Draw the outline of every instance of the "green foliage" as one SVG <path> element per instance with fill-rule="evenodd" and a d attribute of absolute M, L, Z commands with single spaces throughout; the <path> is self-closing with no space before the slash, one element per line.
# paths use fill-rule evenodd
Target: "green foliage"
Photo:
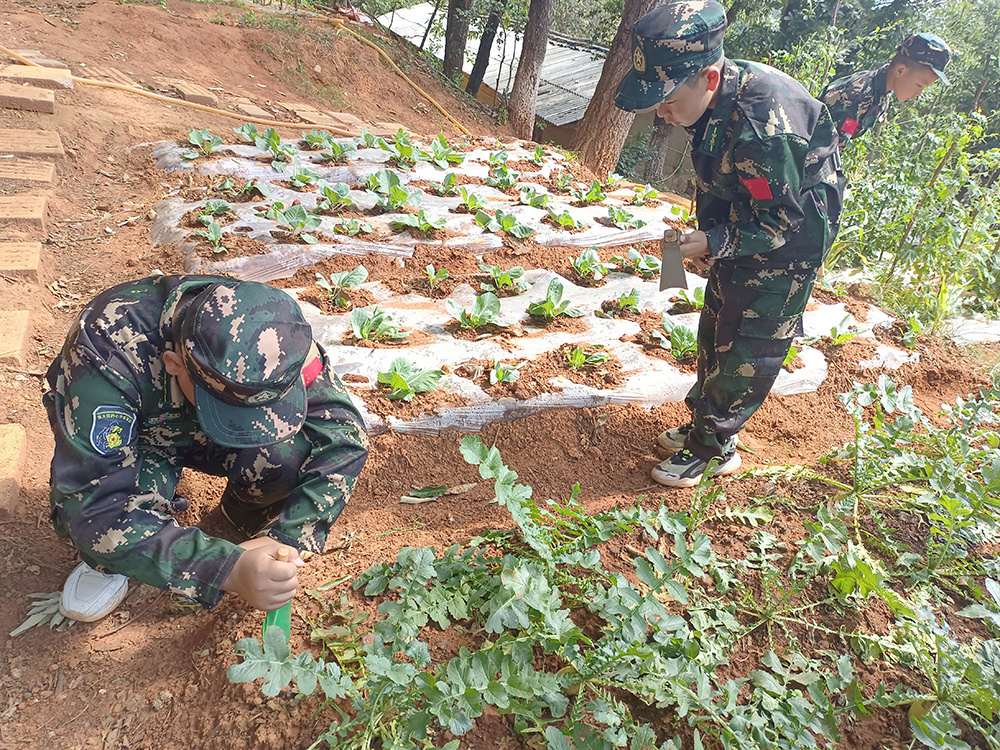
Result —
<path fill-rule="evenodd" d="M 660 259 L 650 255 L 641 253 L 633 248 L 629 247 L 625 256 L 612 256 L 611 262 L 620 267 L 623 271 L 628 272 L 646 279 L 652 278 L 658 275 L 660 271 L 661 263 Z"/>
<path fill-rule="evenodd" d="M 695 287 L 690 294 L 684 289 L 679 289 L 676 296 L 682 304 L 694 310 L 699 310 L 703 309 L 705 300 L 705 291 L 703 287 Z"/>
<path fill-rule="evenodd" d="M 342 219 L 334 226 L 334 233 L 344 234 L 350 236 L 356 236 L 360 233 L 369 233 L 373 232 L 373 228 L 371 224 L 361 223 L 356 219 L 352 218 Z"/>
<path fill-rule="evenodd" d="M 519 294 L 527 290 L 527 284 L 519 280 L 524 274 L 524 267 L 518 266 L 503 271 L 501 266 L 478 264 L 478 269 L 490 275 L 490 280 L 481 284 L 481 290 L 497 294 L 510 291 Z"/>
<path fill-rule="evenodd" d="M 634 188 L 634 193 L 631 201 L 633 205 L 644 205 L 649 201 L 658 199 L 659 193 L 653 188 L 648 183 L 643 186 Z"/>
<path fill-rule="evenodd" d="M 328 292 L 328 296 L 337 306 L 345 308 L 350 306 L 350 299 L 344 294 L 345 290 L 356 288 L 368 278 L 368 270 L 362 265 L 358 265 L 354 270 L 331 273 L 328 279 L 317 271 L 315 284 Z"/>
<path fill-rule="evenodd" d="M 575 370 L 580 370 L 588 367 L 592 367 L 609 362 L 611 354 L 603 350 L 603 346 L 597 345 L 593 345 L 590 347 L 597 350 L 588 352 L 585 347 L 580 346 L 574 347 L 571 351 L 567 352 L 567 359 L 570 367 Z"/>
<path fill-rule="evenodd" d="M 509 157 L 508 152 L 504 149 L 499 149 L 498 151 L 489 153 L 487 159 L 489 166 L 493 168 L 498 167 L 505 166 L 506 163 Z"/>
<path fill-rule="evenodd" d="M 488 204 L 487 199 L 481 195 L 473 192 L 462 185 L 459 189 L 461 199 L 460 206 L 465 206 L 470 213 L 475 213 L 486 208 Z"/>
<path fill-rule="evenodd" d="M 215 136 L 207 129 L 190 129 L 188 135 L 188 143 L 198 149 L 198 151 L 189 150 L 182 153 L 183 159 L 194 159 L 200 156 L 211 156 L 215 149 L 223 145 L 224 141 L 221 137 Z"/>
<path fill-rule="evenodd" d="M 350 194 L 350 186 L 346 183 L 335 183 L 331 184 L 322 180 L 318 184 L 320 193 L 320 197 L 317 201 L 317 211 L 335 211 L 353 208 L 356 204 L 354 199 Z"/>
<path fill-rule="evenodd" d="M 375 199 L 377 205 L 384 210 L 399 210 L 406 207 L 418 207 L 422 200 L 422 192 L 418 188 L 408 189 L 402 185 L 398 175 L 391 170 L 383 169 L 369 176 L 366 184 L 368 194 Z"/>
<path fill-rule="evenodd" d="M 427 280 L 429 289 L 433 291 L 438 283 L 448 278 L 450 276 L 448 269 L 444 268 L 436 269 L 431 263 L 425 267 L 425 276 Z"/>
<path fill-rule="evenodd" d="M 558 227 L 573 229 L 578 229 L 582 228 L 583 224 L 572 217 L 567 209 L 557 214 L 550 206 L 546 210 L 551 221 Z"/>
<path fill-rule="evenodd" d="M 458 320 L 462 328 L 469 329 L 476 329 L 488 325 L 494 325 L 504 327 L 510 325 L 500 319 L 500 302 L 497 296 L 489 291 L 477 296 L 471 308 L 467 310 L 454 300 L 450 299 L 446 300 L 446 306 L 449 313 Z"/>
<path fill-rule="evenodd" d="M 378 373 L 378 382 L 387 386 L 389 390 L 388 398 L 395 400 L 412 401 L 415 395 L 435 390 L 444 372 L 436 369 L 424 370 L 419 368 L 413 363 L 404 357 L 394 359 L 387 371 Z"/>
<path fill-rule="evenodd" d="M 61 592 L 57 591 L 50 593 L 36 593 L 28 594 L 29 599 L 35 600 L 31 604 L 26 618 L 19 626 L 9 633 L 9 637 L 15 637 L 34 627 L 48 623 L 50 628 L 62 632 L 77 621 L 67 617 L 60 612 L 59 607 Z"/>
<path fill-rule="evenodd" d="M 439 217 L 432 214 L 427 214 L 424 209 L 420 209 L 417 214 L 404 214 L 395 218 L 390 221 L 391 226 L 397 228 L 413 228 L 426 233 L 438 230 L 444 227 L 446 220 L 444 217 Z"/>
<path fill-rule="evenodd" d="M 512 170 L 508 170 L 507 166 L 504 164 L 497 167 L 492 168 L 485 180 L 486 185 L 502 190 L 507 190 L 513 188 L 516 184 L 519 177 L 520 173 Z"/>
<path fill-rule="evenodd" d="M 289 181 L 293 188 L 300 189 L 311 186 L 314 182 L 321 181 L 322 178 L 320 174 L 306 167 L 300 167 L 298 163 L 297 159 L 293 159 L 293 171 L 289 179 Z"/>
<path fill-rule="evenodd" d="M 223 234 L 221 226 L 213 219 L 209 219 L 204 230 L 195 230 L 193 234 L 204 238 L 209 242 L 213 249 L 213 253 L 221 253 L 228 252 L 227 248 L 222 244 L 223 238 Z"/>
<path fill-rule="evenodd" d="M 273 218 L 296 239 L 300 239 L 308 244 L 315 244 L 319 241 L 315 236 L 306 232 L 306 230 L 314 230 L 321 225 L 322 219 L 318 214 L 308 211 L 302 204 L 290 206 L 286 209 L 275 209 Z"/>
<path fill-rule="evenodd" d="M 599 203 L 605 200 L 607 196 L 603 191 L 601 184 L 597 180 L 593 180 L 590 188 L 572 188 L 569 192 L 574 199 L 586 205 L 593 203 Z"/>
<path fill-rule="evenodd" d="M 314 129 L 303 133 L 302 138 L 308 148 L 315 150 L 320 150 L 325 147 L 327 143 L 332 137 L 328 130 Z"/>
<path fill-rule="evenodd" d="M 569 300 L 563 300 L 563 285 L 557 278 L 553 278 L 548 285 L 545 300 L 541 302 L 530 303 L 527 308 L 529 314 L 549 320 L 559 317 L 581 317 L 585 314 L 582 310 L 572 307 Z"/>
<path fill-rule="evenodd" d="M 589 283 L 600 281 L 609 271 L 608 267 L 603 264 L 595 247 L 591 247 L 582 251 L 579 256 L 570 259 L 571 266 L 575 274 L 583 281 Z"/>
<path fill-rule="evenodd" d="M 328 137 L 322 144 L 323 150 L 320 155 L 325 160 L 336 162 L 342 162 L 357 151 L 356 145 L 351 141 L 341 142 Z"/>
<path fill-rule="evenodd" d="M 234 127 L 233 131 L 240 137 L 242 141 L 253 144 L 260 135 L 256 123 L 244 123 L 240 126 Z"/>
<path fill-rule="evenodd" d="M 277 131 L 273 128 L 268 128 L 261 134 L 255 137 L 254 142 L 257 148 L 262 151 L 271 153 L 274 158 L 271 166 L 277 171 L 281 171 L 285 168 L 285 164 L 291 161 L 296 152 L 294 148 L 291 144 L 283 143 Z"/>
<path fill-rule="evenodd" d="M 668 314 L 662 313 L 662 332 L 654 331 L 652 335 L 658 341 L 661 348 L 671 352 L 678 361 L 688 359 L 697 353 L 697 335 L 695 331 L 672 320 Z"/>
<path fill-rule="evenodd" d="M 435 194 L 441 196 L 447 196 L 456 194 L 460 191 L 457 185 L 457 175 L 454 173 L 447 173 L 441 182 L 430 182 L 428 188 Z"/>
<path fill-rule="evenodd" d="M 373 148 L 378 147 L 383 141 L 383 139 L 376 137 L 364 128 L 361 128 L 359 135 L 355 140 L 356 145 L 361 148 Z"/>
<path fill-rule="evenodd" d="M 521 239 L 529 236 L 535 231 L 530 226 L 520 223 L 514 214 L 498 209 L 493 217 L 484 211 L 480 209 L 476 212 L 475 220 L 486 232 L 497 233 L 502 231 Z"/>
<path fill-rule="evenodd" d="M 399 326 L 391 314 L 374 305 L 371 309 L 361 308 L 356 308 L 352 311 L 351 320 L 353 335 L 358 340 L 378 340 L 384 338 L 398 339 L 407 337 L 407 333 L 400 331 Z"/>
<path fill-rule="evenodd" d="M 547 208 L 549 199 L 548 193 L 539 193 L 535 187 L 522 187 L 519 193 L 519 201 L 521 204 L 528 205 L 535 208 Z"/>
<path fill-rule="evenodd" d="M 552 174 L 551 178 L 555 184 L 556 188 L 559 192 L 568 192 L 569 189 L 574 179 L 573 174 L 568 170 L 560 169 Z"/>
<path fill-rule="evenodd" d="M 532 156 L 527 159 L 531 161 L 539 166 L 542 166 L 545 155 L 545 149 L 540 145 L 536 145 Z"/>
<path fill-rule="evenodd" d="M 213 217 L 224 215 L 232 210 L 232 206 L 227 201 L 220 199 L 209 199 L 202 209 L 202 216 L 208 215 Z"/>
<path fill-rule="evenodd" d="M 256 193 L 265 198 L 270 197 L 270 188 L 266 182 L 246 182 L 241 189 L 235 189 L 235 181 L 231 178 L 226 178 L 213 189 L 237 199 L 244 196 L 249 197 Z"/>
<path fill-rule="evenodd" d="M 440 169 L 445 170 L 452 164 L 460 164 L 464 162 L 465 158 L 464 154 L 454 151 L 449 145 L 447 140 L 443 134 L 440 133 L 431 141 L 432 151 L 428 159 Z"/>
<path fill-rule="evenodd" d="M 641 314 L 639 303 L 641 298 L 641 294 L 637 289 L 633 288 L 627 293 L 622 294 L 613 301 L 618 310 L 626 312 L 631 312 L 635 314 Z"/>
<path fill-rule="evenodd" d="M 639 228 L 645 226 L 647 222 L 641 219 L 635 218 L 632 213 L 622 207 L 608 206 L 608 221 L 618 228 L 624 230 Z"/>
<path fill-rule="evenodd" d="M 420 148 L 412 144 L 409 134 L 400 128 L 395 135 L 392 144 L 380 139 L 378 145 L 382 149 L 390 153 L 397 166 L 402 169 L 407 170 L 412 169 L 418 162 L 430 160 L 431 156 Z"/>
<path fill-rule="evenodd" d="M 495 385 L 499 383 L 513 383 L 517 381 L 520 375 L 519 366 L 506 365 L 495 359 L 492 369 L 489 374 L 489 380 L 491 385 Z"/>

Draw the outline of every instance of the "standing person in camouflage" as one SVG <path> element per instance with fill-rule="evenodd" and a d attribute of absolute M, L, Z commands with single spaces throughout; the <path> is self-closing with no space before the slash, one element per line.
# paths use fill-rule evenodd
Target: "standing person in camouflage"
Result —
<path fill-rule="evenodd" d="M 839 131 L 841 147 L 869 130 L 886 115 L 893 93 L 899 101 L 909 101 L 919 96 L 926 88 L 939 79 L 946 85 L 950 83 L 943 72 L 951 57 L 951 49 L 939 36 L 927 33 L 909 35 L 889 63 L 876 70 L 863 71 L 835 80 L 826 86 L 818 97 L 828 108 Z"/>
<path fill-rule="evenodd" d="M 63 615 L 90 622 L 107 615 L 125 597 L 129 577 L 193 599 L 212 608 L 226 592 L 236 594 L 258 609 L 274 610 L 286 604 L 296 592 L 300 552 L 323 553 L 333 524 L 347 502 L 369 453 L 363 422 L 292 297 L 267 285 L 219 277 L 158 275 L 106 289 L 82 311 L 46 377 L 51 389 L 44 398 L 56 444 L 51 470 L 51 516 L 57 535 L 70 538 L 83 560 L 66 583 L 60 605 Z M 186 509 L 188 502 L 174 494 L 184 466 L 229 479 L 221 500 L 222 512 L 249 540 L 237 545 L 178 524 L 171 516 Z M 292 548 L 289 562 L 279 561 L 275 554 L 282 545 Z"/>
<path fill-rule="evenodd" d="M 698 181 L 696 213 L 700 230 L 682 236 L 681 254 L 709 273 L 698 335 L 698 377 L 686 400 L 693 416 L 690 423 L 664 431 L 657 439 L 662 447 L 677 452 L 652 470 L 652 479 L 665 486 L 688 487 L 699 483 L 712 459 L 718 459 L 712 474 L 729 474 L 741 466 L 735 436 L 767 396 L 787 354 L 793 336 L 801 332 L 801 319 L 818 269 L 837 232 L 843 186 L 836 129 L 825 107 L 790 77 L 768 66 L 725 58 L 722 46 L 726 20 L 724 8 L 713 0 L 683 0 L 662 5 L 637 21 L 633 29 L 633 68 L 619 84 L 614 101 L 619 108 L 632 111 L 654 109 L 666 121 L 686 128 L 692 141 L 692 158 Z"/>

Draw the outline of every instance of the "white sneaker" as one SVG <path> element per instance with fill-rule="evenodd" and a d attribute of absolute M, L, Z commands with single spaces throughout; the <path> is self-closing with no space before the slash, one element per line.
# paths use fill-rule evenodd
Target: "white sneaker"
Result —
<path fill-rule="evenodd" d="M 683 425 L 667 429 L 657 437 L 657 441 L 660 446 L 667 450 L 672 450 L 676 451 L 684 448 L 687 436 L 693 428 L 693 424 L 690 422 Z"/>
<path fill-rule="evenodd" d="M 69 575 L 60 597 L 59 610 L 65 617 L 82 622 L 92 622 L 102 619 L 113 611 L 122 601 L 128 593 L 128 578 L 124 575 L 99 573 L 83 561 Z"/>

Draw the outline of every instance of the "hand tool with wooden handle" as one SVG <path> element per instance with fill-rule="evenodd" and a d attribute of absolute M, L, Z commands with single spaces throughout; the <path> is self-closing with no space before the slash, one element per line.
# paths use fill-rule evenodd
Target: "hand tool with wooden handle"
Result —
<path fill-rule="evenodd" d="M 679 244 L 681 233 L 674 229 L 666 229 L 661 240 L 661 258 L 660 291 L 670 288 L 688 289 L 687 279 Z"/>
<path fill-rule="evenodd" d="M 262 627 L 262 637 L 268 628 L 274 625 L 278 626 L 284 631 L 285 635 L 286 641 L 290 638 L 290 630 L 291 600 L 286 605 L 276 610 L 266 612 L 264 623 Z M 283 546 L 278 548 L 275 554 L 275 558 L 279 561 L 285 562 L 289 561 L 290 551 L 288 547 Z"/>

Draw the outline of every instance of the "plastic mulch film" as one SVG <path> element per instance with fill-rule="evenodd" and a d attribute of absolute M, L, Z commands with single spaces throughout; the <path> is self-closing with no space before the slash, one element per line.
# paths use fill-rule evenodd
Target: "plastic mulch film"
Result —
<path fill-rule="evenodd" d="M 502 237 L 485 231 L 470 213 L 452 213 L 462 202 L 459 196 L 442 197 L 424 190 L 419 208 L 446 219 L 446 239 L 417 240 L 405 232 L 395 231 L 390 239 L 376 242 L 334 233 L 340 218 L 326 215 L 314 233 L 323 235 L 322 241 L 313 245 L 278 242 L 271 233 L 279 227 L 274 221 L 257 216 L 256 209 L 277 200 L 287 206 L 298 200 L 307 210 L 314 210 L 321 195 L 318 191 L 296 190 L 277 183 L 289 180 L 295 168 L 313 170 L 329 183 L 357 185 L 382 168 L 395 172 L 403 185 L 416 181 L 440 182 L 446 174 L 455 173 L 459 187 L 467 177 L 484 178 L 489 174 L 489 151 L 478 149 L 465 153 L 465 162 L 442 170 L 426 160 L 409 171 L 389 166 L 390 153 L 380 148 L 360 148 L 343 163 L 332 164 L 321 158 L 320 151 L 298 150 L 284 172 L 275 171 L 269 163 L 259 161 L 268 153 L 249 145 L 219 146 L 211 156 L 189 161 L 181 156 L 188 150 L 173 142 L 161 142 L 152 152 L 157 168 L 167 171 L 187 171 L 266 183 L 271 194 L 265 203 L 231 203 L 236 217 L 223 225 L 223 245 L 227 234 L 235 233 L 274 245 L 269 253 L 249 257 L 205 259 L 196 254 L 189 230 L 179 226 L 183 215 L 206 204 L 176 196 L 157 203 L 152 232 L 154 245 L 177 245 L 186 253 L 184 265 L 187 272 L 230 274 L 245 280 L 264 281 L 290 277 L 300 268 L 336 254 L 411 256 L 417 244 L 464 248 L 479 256 L 503 247 Z M 651 206 L 629 204 L 635 192 L 630 188 L 610 189 L 604 202 L 572 207 L 569 194 L 555 194 L 532 179 L 543 179 L 572 168 L 562 154 L 547 152 L 535 171 L 520 171 L 516 186 L 550 194 L 550 206 L 557 213 L 567 212 L 584 227 L 571 231 L 542 222 L 547 210 L 520 204 L 517 197 L 483 184 L 465 184 L 467 188 L 485 199 L 487 213 L 501 209 L 516 216 L 518 221 L 534 229 L 531 240 L 540 245 L 573 248 L 623 246 L 661 238 L 668 220 L 676 221 L 684 212 L 670 203 Z M 645 226 L 623 230 L 597 221 L 607 217 L 609 206 L 623 207 Z M 377 231 L 387 229 L 400 212 L 366 215 L 363 220 Z M 375 200 L 367 190 L 350 190 L 358 211 L 367 212 L 375 206 Z M 527 160 L 534 154 L 516 146 L 507 146 L 510 161 Z M 588 187 L 582 182 L 573 182 L 576 187 Z"/>

